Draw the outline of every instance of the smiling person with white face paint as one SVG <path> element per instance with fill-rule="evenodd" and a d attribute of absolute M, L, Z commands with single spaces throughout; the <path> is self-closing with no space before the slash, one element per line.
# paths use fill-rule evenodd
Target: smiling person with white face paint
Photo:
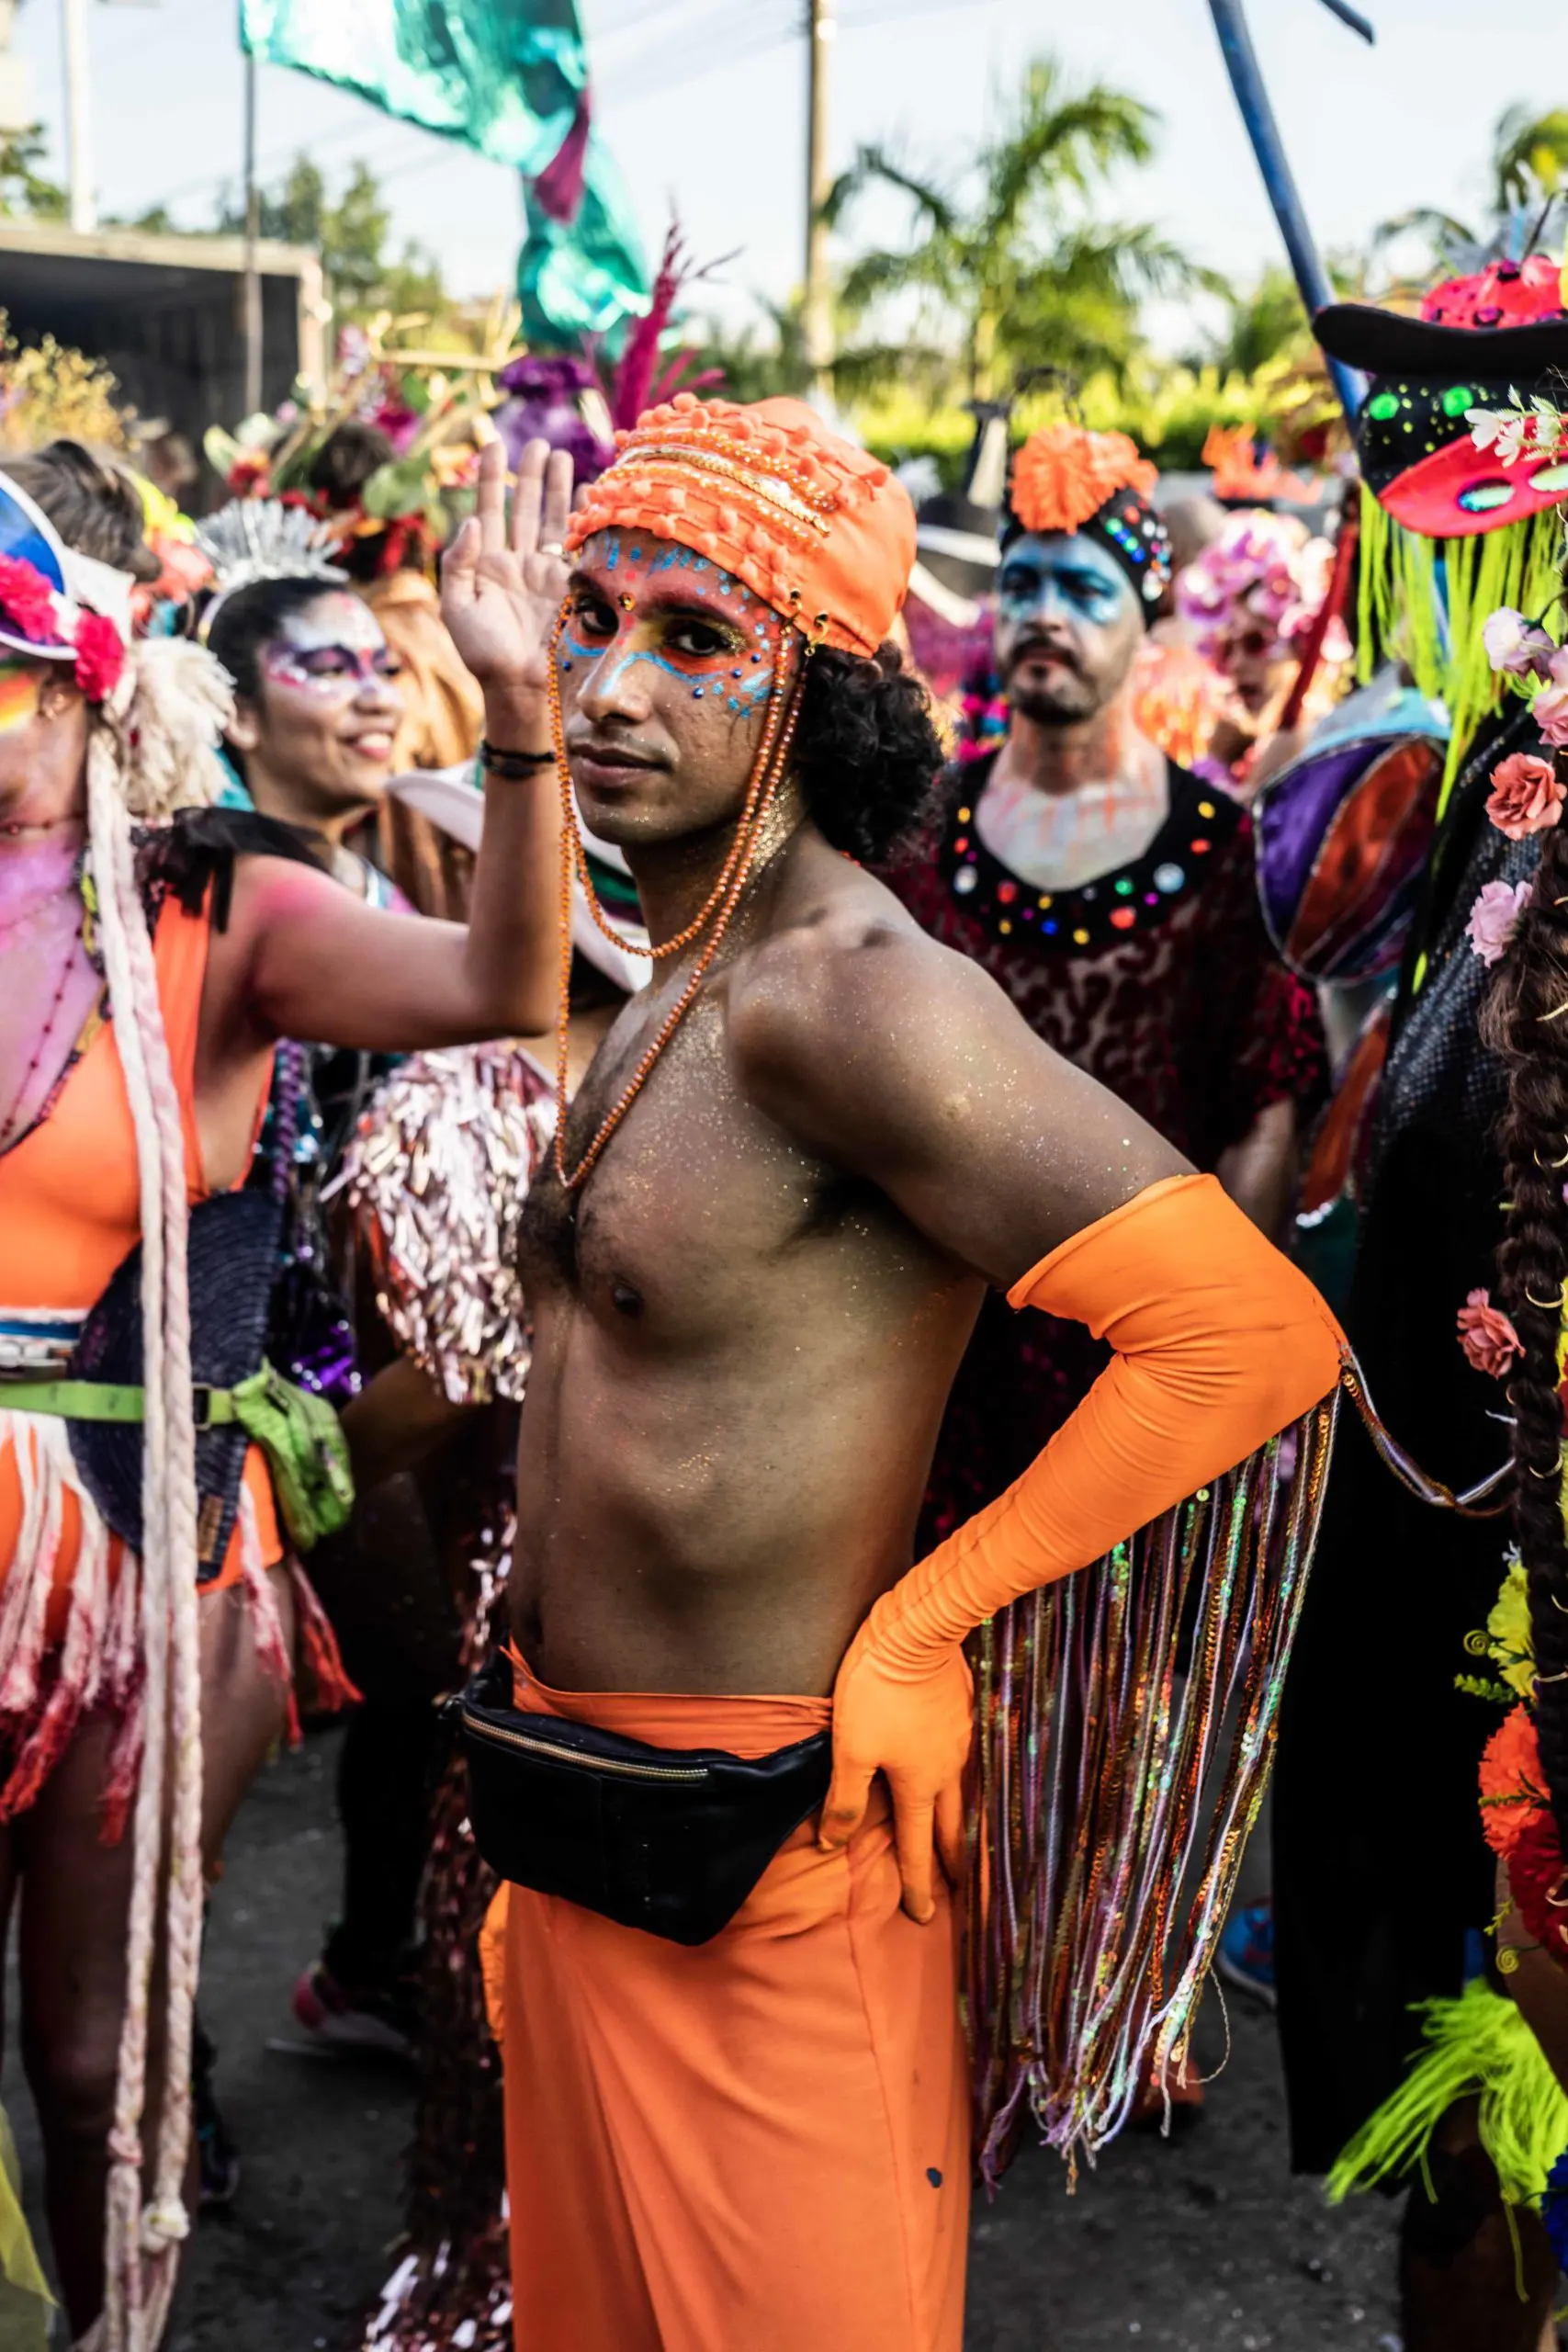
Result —
<path fill-rule="evenodd" d="M 384 796 L 404 706 L 398 682 L 401 667 L 373 613 L 352 591 L 322 576 L 301 576 L 256 582 L 220 601 L 209 635 L 209 647 L 234 681 L 237 703 L 225 736 L 255 808 L 266 816 L 313 831 L 329 842 L 335 876 L 374 904 L 394 903 L 389 885 L 367 861 L 344 846 L 344 836 L 376 810 Z"/>

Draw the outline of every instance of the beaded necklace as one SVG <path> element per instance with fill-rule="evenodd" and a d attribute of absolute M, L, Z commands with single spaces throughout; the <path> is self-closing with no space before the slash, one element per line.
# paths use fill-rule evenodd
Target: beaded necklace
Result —
<path fill-rule="evenodd" d="M 604 1116 L 574 1171 L 568 1169 L 565 1150 L 573 875 L 580 878 L 590 913 L 600 932 L 623 948 L 626 941 L 605 917 L 595 892 L 579 828 L 566 751 L 558 664 L 553 639 L 549 670 L 549 707 L 563 820 L 558 910 L 560 968 L 557 1044 L 555 1170 L 564 1189 L 574 1195 L 581 1190 L 695 998 L 725 935 L 751 872 L 761 831 L 787 770 L 811 647 L 807 640 L 800 669 L 790 682 L 782 645 L 758 752 L 735 838 L 718 877 L 698 914 L 682 931 L 648 951 L 656 958 L 667 958 L 692 942 L 712 919 L 712 929 L 685 986 L 640 1058 L 627 1084 Z"/>
<path fill-rule="evenodd" d="M 937 859 L 948 889 L 966 917 L 999 939 L 1048 955 L 1100 950 L 1130 936 L 1160 928 L 1201 883 L 1206 863 L 1216 847 L 1227 843 L 1244 820 L 1240 804 L 1204 786 L 1199 780 L 1172 764 L 1170 812 L 1141 856 L 1070 889 L 1038 889 L 1017 876 L 986 846 L 973 820 L 990 766 L 976 762 L 957 772 L 960 795 L 947 820 Z"/>
<path fill-rule="evenodd" d="M 89 928 L 93 906 L 85 854 L 77 860 L 71 886 L 80 901 L 77 921 L 67 945 L 54 993 L 35 1048 L 12 1093 L 0 1121 L 0 1155 L 6 1153 L 45 1116 L 82 1047 L 80 1040 L 39 1111 L 31 1118 L 17 1120 L 51 1041 L 75 967 L 77 945 L 85 945 L 91 955 L 93 944 Z M 96 1015 L 89 1015 L 88 1031 L 95 1025 Z"/>

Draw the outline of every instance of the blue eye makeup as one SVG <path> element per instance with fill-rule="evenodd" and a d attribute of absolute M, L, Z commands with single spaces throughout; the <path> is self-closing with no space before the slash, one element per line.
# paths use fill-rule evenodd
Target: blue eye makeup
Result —
<path fill-rule="evenodd" d="M 1116 618 L 1133 592 L 1120 565 L 1089 538 L 1035 540 L 1014 548 L 1003 560 L 998 582 L 999 609 L 1006 618 L 1018 621 L 1055 610 L 1067 618 L 1106 627 Z"/>

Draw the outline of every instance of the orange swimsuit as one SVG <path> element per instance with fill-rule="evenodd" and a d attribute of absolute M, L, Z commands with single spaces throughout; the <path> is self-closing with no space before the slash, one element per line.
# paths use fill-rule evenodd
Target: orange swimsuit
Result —
<path fill-rule="evenodd" d="M 0 1313 L 10 1308 L 79 1319 L 94 1306 L 141 1235 L 140 1199 L 135 1136 L 112 1020 L 104 1020 L 68 1074 L 48 1117 L 0 1158 Z M 196 1049 L 210 930 L 209 912 L 189 915 L 171 894 L 162 908 L 153 939 L 160 1002 L 181 1110 L 188 1201 L 208 1198 L 195 1114 Z M 45 1640 L 56 1645 L 63 1634 L 82 1537 L 82 1499 L 67 1488 L 54 1558 Z M 24 1488 L 12 1434 L 0 1434 L 0 1596 L 15 1566 L 24 1516 Z M 265 1459 L 253 1446 L 244 1470 L 264 1564 L 278 1560 L 283 1550 Z M 220 1572 L 203 1589 L 222 1589 L 243 1575 L 242 1530 L 237 1522 Z M 124 1548 L 111 1537 L 108 1572 L 117 1580 Z M 5 1382 L 0 1379 L 0 1415 L 5 1409 Z"/>

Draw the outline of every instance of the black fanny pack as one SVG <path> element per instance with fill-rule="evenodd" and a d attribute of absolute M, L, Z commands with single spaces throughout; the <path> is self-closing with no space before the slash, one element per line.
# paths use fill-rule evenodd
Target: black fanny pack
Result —
<path fill-rule="evenodd" d="M 479 1852 L 502 1878 L 684 1945 L 705 1944 L 731 1920 L 784 1841 L 827 1796 L 831 1772 L 831 1738 L 827 1730 L 758 1759 L 745 1760 L 720 1750 L 668 1750 L 555 1716 L 523 1712 L 511 1705 L 511 1662 L 498 1654 L 474 1677 L 457 1702 L 468 1758 L 472 1826 Z"/>

